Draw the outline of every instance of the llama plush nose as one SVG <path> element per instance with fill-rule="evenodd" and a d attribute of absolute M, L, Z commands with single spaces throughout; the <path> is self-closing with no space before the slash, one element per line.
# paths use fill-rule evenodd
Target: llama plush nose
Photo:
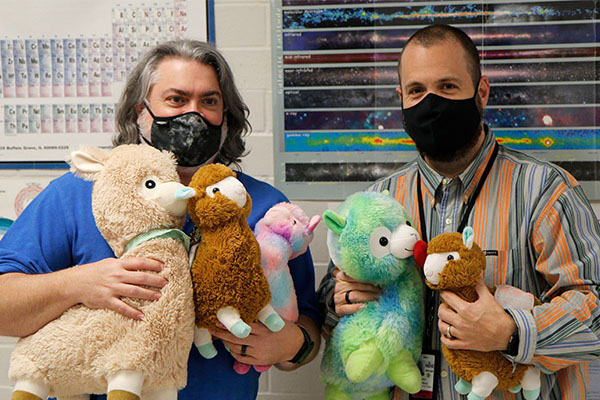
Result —
<path fill-rule="evenodd" d="M 180 183 L 176 182 L 165 182 L 157 186 L 154 193 L 154 201 L 173 215 L 177 216 L 181 216 L 185 215 L 187 208 L 187 199 L 195 195 L 195 190 L 184 186 Z"/>
<path fill-rule="evenodd" d="M 188 199 L 195 196 L 196 195 L 196 191 L 192 188 L 188 187 L 182 187 L 175 192 L 175 198 L 179 200 L 183 200 Z"/>
<path fill-rule="evenodd" d="M 427 243 L 422 240 L 420 240 L 415 244 L 414 249 L 414 258 L 416 262 L 419 267 L 423 268 L 427 254 Z"/>
<path fill-rule="evenodd" d="M 398 226 L 392 234 L 390 250 L 393 255 L 398 258 L 403 259 L 407 258 L 413 255 L 414 247 L 420 237 L 417 231 L 409 225 L 403 224 Z"/>

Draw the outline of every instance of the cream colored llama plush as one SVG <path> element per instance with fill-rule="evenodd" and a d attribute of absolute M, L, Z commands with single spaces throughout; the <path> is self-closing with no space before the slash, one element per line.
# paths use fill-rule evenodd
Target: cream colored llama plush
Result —
<path fill-rule="evenodd" d="M 117 257 L 145 257 L 162 261 L 166 266 L 160 274 L 170 282 L 162 289 L 160 299 L 155 301 L 125 300 L 144 313 L 144 320 L 136 321 L 109 310 L 90 309 L 81 304 L 73 307 L 32 335 L 21 339 L 16 345 L 11 358 L 9 373 L 10 379 L 16 382 L 12 400 L 38 400 L 53 396 L 63 400 L 88 399 L 88 393 L 108 393 L 108 400 L 171 400 L 177 398 L 177 390 L 185 386 L 187 379 L 187 360 L 193 340 L 194 310 L 191 278 L 188 265 L 188 237 L 179 230 L 185 219 L 188 198 L 194 195 L 194 191 L 180 184 L 173 156 L 167 152 L 161 152 L 149 146 L 135 145 L 124 145 L 107 152 L 95 147 L 87 147 L 72 153 L 69 162 L 74 173 L 84 179 L 93 181 L 92 208 L 98 229 L 108 242 Z"/>

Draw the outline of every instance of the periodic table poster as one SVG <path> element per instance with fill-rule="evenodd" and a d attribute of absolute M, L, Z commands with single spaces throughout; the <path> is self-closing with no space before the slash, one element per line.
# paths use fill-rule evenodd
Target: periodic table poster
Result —
<path fill-rule="evenodd" d="M 0 169 L 26 165 L 40 167 L 62 162 L 69 153 L 83 144 L 110 147 L 115 128 L 115 113 L 117 103 L 128 73 L 136 64 L 144 52 L 160 42 L 178 38 L 191 38 L 208 41 L 207 0 L 195 0 L 117 1 L 113 0 L 3 0 L 0 4 L 1 23 L 0 29 Z"/>
<path fill-rule="evenodd" d="M 599 70 L 598 55 L 600 47 L 597 0 L 550 1 L 522 0 L 515 2 L 504 0 L 471 2 L 459 1 L 363 0 L 272 0 L 272 16 L 275 185 L 293 199 L 341 200 L 393 171 L 416 156 L 414 144 L 403 129 L 401 104 L 395 90 L 398 85 L 397 60 L 408 38 L 419 28 L 435 23 L 451 24 L 461 28 L 473 39 L 480 53 L 483 72 L 491 81 L 491 95 L 483 117 L 500 143 L 558 164 L 576 177 L 590 199 L 600 199 Z"/>

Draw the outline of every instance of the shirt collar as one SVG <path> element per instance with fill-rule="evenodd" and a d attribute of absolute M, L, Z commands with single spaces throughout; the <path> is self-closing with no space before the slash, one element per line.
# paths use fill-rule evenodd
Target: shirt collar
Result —
<path fill-rule="evenodd" d="M 494 134 L 489 130 L 488 126 L 484 124 L 485 139 L 481 148 L 473 161 L 458 177 L 465 187 L 465 200 L 474 189 L 479 181 L 487 163 L 492 154 L 494 146 L 496 142 Z M 445 177 L 434 170 L 427 164 L 420 154 L 417 159 L 418 168 L 427 192 L 431 194 L 435 193 L 437 188 L 442 184 Z"/>

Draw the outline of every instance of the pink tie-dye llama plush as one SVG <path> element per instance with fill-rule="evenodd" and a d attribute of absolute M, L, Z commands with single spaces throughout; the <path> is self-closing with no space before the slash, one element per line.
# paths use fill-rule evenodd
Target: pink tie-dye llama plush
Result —
<path fill-rule="evenodd" d="M 254 233 L 260 247 L 261 255 L 261 265 L 270 287 L 272 298 L 271 304 L 281 317 L 287 320 L 295 322 L 298 318 L 298 309 L 296 295 L 291 274 L 288 265 L 288 261 L 306 252 L 309 244 L 313 238 L 313 231 L 322 218 L 318 215 L 309 218 L 299 206 L 290 203 L 282 202 L 271 207 L 262 219 L 256 223 Z M 248 372 L 250 365 L 236 361 L 233 369 L 240 374 L 244 374 Z M 270 366 L 254 365 L 255 369 L 260 372 L 268 370 Z"/>

